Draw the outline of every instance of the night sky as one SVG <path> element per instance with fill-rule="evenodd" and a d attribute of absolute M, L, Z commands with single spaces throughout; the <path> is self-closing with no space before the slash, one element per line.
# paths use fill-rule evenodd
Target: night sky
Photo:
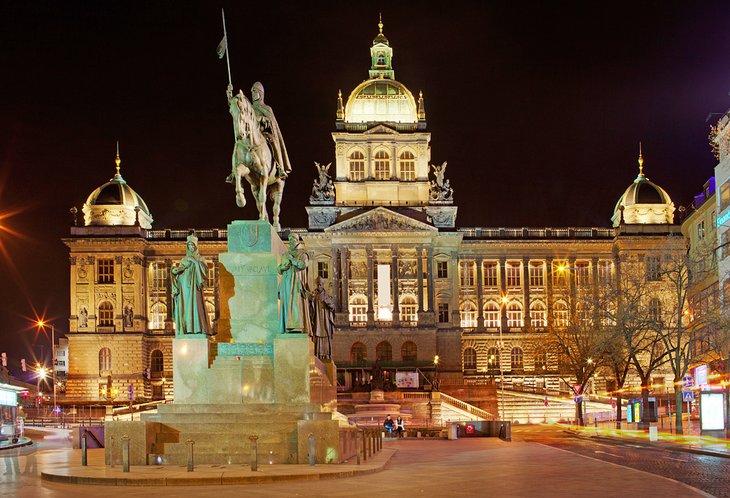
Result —
<path fill-rule="evenodd" d="M 726 2 L 386 2 L 225 2 L 234 86 L 247 92 L 254 80 L 262 81 L 281 127 L 294 169 L 284 191 L 282 226 L 306 227 L 305 209 L 315 174 L 313 163 L 334 161 L 333 132 L 338 88 L 346 95 L 368 75 L 370 50 L 380 11 L 394 55 L 395 76 L 415 94 L 424 91 L 428 125 L 432 135 L 432 163 L 446 161 L 459 212 L 457 226 L 608 226 L 616 200 L 636 176 L 638 141 L 643 141 L 646 176 L 666 189 L 677 206 L 688 204 L 712 173 L 715 162 L 708 146 L 708 113 L 723 113 L 730 105 L 730 4 Z M 212 2 L 63 2 L 1 2 L 0 12 L 0 350 L 9 352 L 11 370 L 17 370 L 18 358 L 39 355 L 41 340 L 29 325 L 35 313 L 54 319 L 59 333 L 67 331 L 69 254 L 60 239 L 69 233 L 71 206 L 80 209 L 88 194 L 114 175 L 115 141 L 120 141 L 123 177 L 145 199 L 155 219 L 153 228 L 224 227 L 233 219 L 255 218 L 253 203 L 242 210 L 235 206 L 233 188 L 223 181 L 231 168 L 232 126 L 225 97 L 227 78 L 225 63 L 214 53 L 222 34 L 220 4 Z"/>

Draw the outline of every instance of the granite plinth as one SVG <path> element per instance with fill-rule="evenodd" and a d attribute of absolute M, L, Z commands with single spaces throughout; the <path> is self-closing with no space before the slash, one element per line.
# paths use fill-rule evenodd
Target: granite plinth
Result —
<path fill-rule="evenodd" d="M 173 339 L 173 365 L 174 387 L 174 401 L 180 403 L 208 403 L 208 397 L 209 340 L 206 335 L 192 335 L 178 336 Z"/>

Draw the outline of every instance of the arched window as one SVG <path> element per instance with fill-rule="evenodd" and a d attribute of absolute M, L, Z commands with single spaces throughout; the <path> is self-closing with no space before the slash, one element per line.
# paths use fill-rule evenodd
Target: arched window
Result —
<path fill-rule="evenodd" d="M 410 341 L 406 341 L 401 348 L 401 355 L 403 361 L 417 361 L 417 346 L 414 342 Z"/>
<path fill-rule="evenodd" d="M 546 352 L 541 349 L 537 349 L 534 354 L 534 369 L 537 374 L 544 373 L 547 369 L 547 357 Z"/>
<path fill-rule="evenodd" d="M 106 327 L 110 327 L 114 326 L 114 311 L 112 303 L 108 301 L 104 301 L 99 305 L 98 316 L 98 322 L 99 326 Z"/>
<path fill-rule="evenodd" d="M 662 321 L 662 306 L 660 300 L 656 298 L 651 298 L 649 302 L 648 312 L 649 318 L 655 325 L 661 325 Z"/>
<path fill-rule="evenodd" d="M 477 366 L 477 359 L 476 352 L 474 348 L 469 347 L 464 350 L 463 355 L 463 366 L 464 370 L 475 370 Z"/>
<path fill-rule="evenodd" d="M 381 52 L 378 52 L 377 57 L 376 65 L 380 66 L 384 66 L 386 64 L 385 59 L 385 54 Z"/>
<path fill-rule="evenodd" d="M 565 302 L 561 301 L 557 301 L 553 306 L 553 310 L 554 326 L 559 327 L 567 327 L 569 314 L 568 308 Z"/>
<path fill-rule="evenodd" d="M 409 151 L 404 151 L 399 158 L 399 176 L 401 181 L 416 181 L 415 158 L 413 153 Z"/>
<path fill-rule="evenodd" d="M 517 301 L 513 301 L 508 304 L 507 311 L 508 327 L 523 327 L 523 315 L 522 306 Z"/>
<path fill-rule="evenodd" d="M 500 367 L 500 354 L 498 348 L 489 348 L 487 351 L 487 368 L 490 373 L 498 372 Z"/>
<path fill-rule="evenodd" d="M 165 304 L 159 302 L 154 304 L 150 308 L 150 316 L 149 327 L 151 330 L 155 330 L 164 329 L 167 310 Z"/>
<path fill-rule="evenodd" d="M 164 377 L 164 357 L 163 353 L 158 349 L 156 349 L 151 352 L 150 361 L 150 377 L 156 379 Z"/>
<path fill-rule="evenodd" d="M 401 299 L 400 308 L 400 320 L 406 322 L 417 322 L 417 306 L 415 298 L 412 296 L 405 296 Z"/>
<path fill-rule="evenodd" d="M 461 326 L 465 328 L 473 328 L 477 326 L 477 311 L 476 307 L 473 303 L 469 301 L 465 301 L 461 306 L 460 312 Z"/>
<path fill-rule="evenodd" d="M 516 347 L 511 350 L 511 370 L 519 370 L 524 368 L 523 360 L 523 349 Z"/>
<path fill-rule="evenodd" d="M 547 323 L 547 315 L 545 305 L 540 301 L 535 301 L 531 304 L 530 311 L 530 317 L 533 327 L 545 327 Z"/>
<path fill-rule="evenodd" d="M 355 151 L 350 154 L 349 159 L 349 177 L 350 181 L 363 181 L 365 178 L 365 157 L 363 153 L 359 151 Z"/>
<path fill-rule="evenodd" d="M 376 360 L 379 361 L 388 362 L 392 361 L 392 347 L 390 343 L 386 341 L 381 341 L 383 342 L 378 343 L 376 347 Z"/>
<path fill-rule="evenodd" d="M 484 313 L 485 327 L 492 328 L 499 328 L 501 319 L 499 305 L 493 301 L 488 301 L 484 306 Z"/>
<path fill-rule="evenodd" d="M 212 327 L 215 319 L 215 307 L 212 303 L 208 302 L 205 303 L 206 312 L 208 319 L 208 323 L 209 327 Z"/>
<path fill-rule="evenodd" d="M 99 354 L 99 369 L 100 373 L 103 372 L 111 372 L 112 368 L 111 350 L 107 347 L 100 349 Z"/>
<path fill-rule="evenodd" d="M 355 365 L 362 365 L 366 364 L 367 360 L 367 351 L 366 347 L 363 343 L 359 342 L 355 342 L 351 347 L 350 358 L 351 363 Z"/>
<path fill-rule="evenodd" d="M 349 318 L 350 322 L 367 322 L 367 301 L 365 297 L 360 295 L 355 295 L 350 298 L 349 311 Z"/>
<path fill-rule="evenodd" d="M 374 160 L 374 176 L 376 180 L 388 180 L 390 177 L 390 159 L 388 154 L 385 150 L 381 150 L 375 153 Z"/>

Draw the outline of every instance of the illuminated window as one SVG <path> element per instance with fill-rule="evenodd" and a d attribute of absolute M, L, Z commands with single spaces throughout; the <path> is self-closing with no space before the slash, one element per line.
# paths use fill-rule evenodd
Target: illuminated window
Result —
<path fill-rule="evenodd" d="M 378 343 L 376 347 L 376 361 L 388 362 L 392 361 L 392 348 L 391 344 L 387 341 L 383 341 Z"/>
<path fill-rule="evenodd" d="M 569 266 L 567 261 L 557 261 L 553 263 L 553 282 L 554 286 L 559 288 L 563 288 L 567 287 L 568 282 L 569 270 Z"/>
<path fill-rule="evenodd" d="M 216 265 L 212 262 L 207 262 L 207 275 L 206 284 L 205 284 L 208 289 L 215 289 L 216 271 Z"/>
<path fill-rule="evenodd" d="M 487 351 L 487 363 L 488 371 L 492 373 L 499 371 L 500 363 L 500 354 L 498 348 L 489 348 Z"/>
<path fill-rule="evenodd" d="M 354 151 L 349 157 L 349 177 L 350 181 L 363 181 L 365 178 L 365 165 L 364 154 L 359 151 Z"/>
<path fill-rule="evenodd" d="M 367 361 L 367 350 L 365 345 L 361 342 L 357 342 L 352 345 L 350 355 L 350 360 L 352 364 L 359 365 L 364 365 Z"/>
<path fill-rule="evenodd" d="M 400 156 L 399 160 L 400 180 L 405 181 L 415 181 L 416 177 L 415 162 L 415 156 L 409 151 L 404 151 Z"/>
<path fill-rule="evenodd" d="M 164 329 L 167 309 L 164 304 L 159 302 L 154 304 L 150 308 L 150 320 L 149 325 L 150 329 L 155 330 Z"/>
<path fill-rule="evenodd" d="M 470 261 L 463 261 L 459 263 L 460 277 L 460 283 L 462 287 L 473 287 L 475 283 L 475 272 L 474 263 Z"/>
<path fill-rule="evenodd" d="M 531 304 L 530 311 L 530 316 L 531 322 L 533 327 L 545 327 L 547 324 L 547 312 L 544 304 L 540 301 L 535 301 Z"/>
<path fill-rule="evenodd" d="M 477 359 L 476 352 L 474 348 L 469 347 L 464 350 L 463 357 L 463 366 L 464 370 L 475 370 L 477 365 Z"/>
<path fill-rule="evenodd" d="M 167 285 L 167 270 L 166 266 L 164 262 L 153 262 L 151 265 L 151 271 L 152 275 L 151 282 L 152 286 L 151 289 L 155 291 L 160 290 L 165 290 Z"/>
<path fill-rule="evenodd" d="M 651 298 L 649 302 L 648 313 L 650 321 L 654 322 L 656 324 L 662 324 L 662 306 L 660 300 L 656 298 Z"/>
<path fill-rule="evenodd" d="M 215 320 L 215 306 L 210 302 L 206 302 L 205 305 L 206 312 L 208 319 L 208 324 L 211 328 Z"/>
<path fill-rule="evenodd" d="M 523 327 L 523 312 L 522 307 L 517 301 L 513 301 L 508 304 L 507 311 L 508 327 Z"/>
<path fill-rule="evenodd" d="M 511 351 L 511 369 L 516 370 L 523 369 L 524 366 L 523 361 L 523 349 L 515 347 Z"/>
<path fill-rule="evenodd" d="M 704 240 L 705 236 L 705 224 L 704 219 L 697 224 L 697 238 L 699 241 Z"/>
<path fill-rule="evenodd" d="M 603 260 L 598 262 L 598 276 L 600 284 L 606 284 L 611 281 L 612 273 L 612 262 Z"/>
<path fill-rule="evenodd" d="M 580 302 L 576 304 L 576 316 L 577 322 L 580 326 L 584 327 L 588 327 L 592 324 L 591 316 L 591 312 L 590 307 L 586 304 Z"/>
<path fill-rule="evenodd" d="M 97 282 L 100 284 L 105 284 L 114 283 L 114 260 L 111 258 L 101 258 L 97 260 Z"/>
<path fill-rule="evenodd" d="M 557 327 L 565 327 L 568 325 L 569 311 L 567 306 L 565 302 L 561 301 L 557 301 L 553 306 L 553 313 L 554 325 Z"/>
<path fill-rule="evenodd" d="M 156 349 L 151 352 L 150 361 L 150 372 L 151 378 L 157 379 L 164 377 L 164 357 L 163 353 L 158 349 Z"/>
<path fill-rule="evenodd" d="M 515 262 L 509 263 L 509 261 L 506 265 L 506 279 L 507 287 L 510 288 L 521 287 L 521 263 Z"/>
<path fill-rule="evenodd" d="M 438 319 L 439 323 L 449 323 L 449 307 L 448 303 L 439 303 L 438 306 Z"/>
<path fill-rule="evenodd" d="M 367 299 L 363 296 L 354 296 L 350 299 L 349 310 L 350 315 L 349 320 L 352 322 L 367 322 Z"/>
<path fill-rule="evenodd" d="M 410 341 L 406 341 L 401 348 L 401 356 L 403 361 L 417 361 L 417 346 L 414 342 Z"/>
<path fill-rule="evenodd" d="M 112 370 L 111 350 L 107 347 L 100 349 L 99 354 L 99 372 L 107 372 Z"/>
<path fill-rule="evenodd" d="M 590 285 L 590 263 L 586 261 L 577 261 L 574 266 L 574 270 L 576 285 L 580 287 L 585 287 Z"/>
<path fill-rule="evenodd" d="M 721 212 L 730 207 L 730 182 L 725 182 L 720 188 L 720 212 Z"/>
<path fill-rule="evenodd" d="M 105 301 L 100 304 L 98 312 L 98 322 L 99 326 L 106 327 L 114 326 L 114 311 L 112 303 L 108 301 Z"/>
<path fill-rule="evenodd" d="M 448 262 L 446 261 L 437 261 L 437 278 L 441 279 L 446 278 L 448 278 Z"/>
<path fill-rule="evenodd" d="M 498 285 L 498 266 L 496 262 L 485 262 L 483 265 L 483 283 L 484 287 L 491 288 L 496 288 Z"/>
<path fill-rule="evenodd" d="M 547 354 L 543 350 L 539 349 L 534 352 L 534 368 L 535 372 L 540 373 L 544 373 L 547 368 Z"/>
<path fill-rule="evenodd" d="M 499 328 L 501 319 L 499 306 L 495 301 L 490 301 L 485 304 L 484 309 L 484 318 L 486 327 L 495 328 Z"/>
<path fill-rule="evenodd" d="M 407 322 L 417 322 L 417 304 L 415 298 L 411 296 L 405 296 L 401 299 L 400 308 L 400 320 Z"/>
<path fill-rule="evenodd" d="M 390 159 L 388 153 L 382 150 L 376 152 L 374 159 L 375 159 L 374 164 L 375 175 L 374 176 L 376 180 L 388 180 L 390 177 Z"/>
<path fill-rule="evenodd" d="M 530 287 L 537 288 L 544 287 L 544 264 L 540 262 L 532 262 L 529 267 Z"/>
<path fill-rule="evenodd" d="M 660 256 L 647 256 L 645 260 L 647 280 L 652 281 L 661 281 L 661 271 Z"/>
<path fill-rule="evenodd" d="M 461 326 L 465 328 L 473 328 L 477 326 L 477 310 L 475 305 L 471 301 L 467 301 L 462 304 L 460 312 Z"/>
<path fill-rule="evenodd" d="M 328 262 L 323 262 L 321 261 L 317 263 L 317 276 L 324 280 L 328 279 L 329 275 L 328 266 Z"/>

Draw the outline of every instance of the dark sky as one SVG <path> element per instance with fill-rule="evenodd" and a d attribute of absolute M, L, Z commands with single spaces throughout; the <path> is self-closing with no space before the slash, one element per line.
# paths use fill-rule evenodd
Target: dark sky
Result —
<path fill-rule="evenodd" d="M 637 142 L 643 140 L 646 176 L 668 190 L 676 205 L 687 204 L 712 173 L 715 162 L 707 144 L 709 112 L 724 112 L 730 104 L 730 5 L 726 2 L 657 1 L 645 2 L 331 2 L 225 2 L 234 86 L 247 91 L 255 80 L 265 83 L 267 103 L 275 109 L 294 168 L 284 194 L 282 225 L 305 227 L 305 207 L 315 173 L 313 161 L 333 161 L 333 131 L 337 90 L 346 95 L 367 76 L 370 48 L 380 10 L 394 54 L 395 76 L 415 93 L 423 89 L 432 144 L 432 162 L 446 161 L 459 210 L 458 226 L 608 226 L 616 200 L 636 175 Z M 0 2 L 0 283 L 0 350 L 9 352 L 11 360 L 28 356 L 35 337 L 27 318 L 45 311 L 61 332 L 67 331 L 69 254 L 60 239 L 68 234 L 70 206 L 80 208 L 87 195 L 113 175 L 115 140 L 120 140 L 123 176 L 148 203 L 158 228 L 222 227 L 235 218 L 254 218 L 252 203 L 243 211 L 235 207 L 232 187 L 224 182 L 229 169 L 233 133 L 225 99 L 226 67 L 214 52 L 222 34 L 219 4 L 208 2 L 64 2 Z"/>

